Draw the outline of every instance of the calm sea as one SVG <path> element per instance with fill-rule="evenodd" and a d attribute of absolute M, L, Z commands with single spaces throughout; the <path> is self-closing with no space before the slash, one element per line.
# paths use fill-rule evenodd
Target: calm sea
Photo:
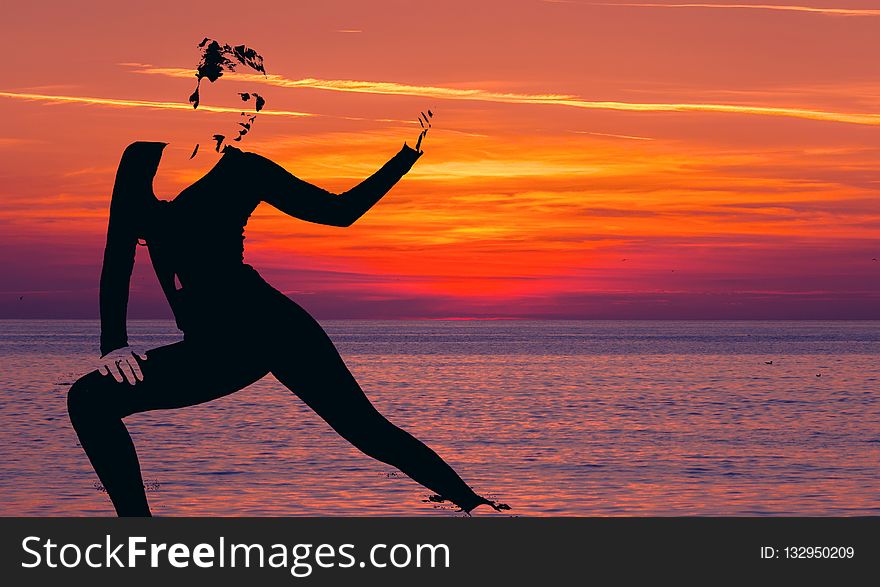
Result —
<path fill-rule="evenodd" d="M 479 492 L 510 503 L 513 515 L 880 515 L 880 322 L 725 322 L 431 321 L 409 322 L 327 321 L 325 327 L 370 398 L 385 415 L 432 446 Z M 211 403 L 180 410 L 135 415 L 125 420 L 138 448 L 153 510 L 156 515 L 459 515 L 424 500 L 430 492 L 346 444 L 294 396 L 270 376 L 244 390 Z M 79 445 L 66 416 L 65 395 L 70 384 L 96 357 L 97 323 L 90 321 L 0 321 L 0 515 L 112 515 L 112 508 Z M 130 328 L 132 341 L 151 348 L 179 338 L 170 321 L 135 321 Z"/>

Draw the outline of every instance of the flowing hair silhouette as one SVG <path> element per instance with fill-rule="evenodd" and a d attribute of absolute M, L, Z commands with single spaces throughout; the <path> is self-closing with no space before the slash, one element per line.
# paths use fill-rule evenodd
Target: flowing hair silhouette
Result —
<path fill-rule="evenodd" d="M 78 379 L 68 392 L 68 414 L 81 443 L 119 516 L 150 516 L 138 458 L 123 419 L 134 413 L 196 405 L 233 393 L 271 373 L 325 420 L 335 431 L 367 455 L 400 469 L 405 474 L 468 513 L 483 503 L 499 510 L 510 508 L 477 495 L 435 451 L 389 421 L 376 410 L 357 383 L 324 330 L 304 309 L 268 284 L 243 258 L 243 232 L 249 216 L 262 201 L 297 219 L 346 228 L 363 215 L 405 175 L 422 154 L 421 143 L 431 125 L 432 111 L 418 117 L 422 127 L 415 149 L 405 145 L 375 173 L 345 193 L 334 194 L 303 181 L 265 157 L 226 144 L 215 167 L 169 202 L 157 199 L 151 186 L 166 143 L 137 141 L 128 146 L 122 154 L 113 188 L 100 287 L 102 366 Z M 130 280 L 137 244 L 144 244 L 184 340 L 141 353 L 128 345 L 126 319 Z M 244 45 L 228 46 L 206 38 L 199 46 L 203 57 L 197 72 L 197 86 L 190 99 L 195 108 L 200 104 L 199 88 L 203 77 L 212 82 L 240 64 L 265 73 L 262 56 Z M 255 115 L 244 115 L 237 142 L 251 130 Z M 257 113 L 265 103 L 262 95 L 240 94 L 242 101 L 253 100 Z M 214 135 L 218 152 L 226 136 Z"/>

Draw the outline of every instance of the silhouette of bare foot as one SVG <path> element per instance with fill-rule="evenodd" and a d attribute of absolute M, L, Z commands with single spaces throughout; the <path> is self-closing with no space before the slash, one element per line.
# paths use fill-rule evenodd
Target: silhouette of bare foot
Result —
<path fill-rule="evenodd" d="M 462 507 L 462 511 L 471 517 L 471 512 L 477 507 L 481 505 L 488 505 L 498 512 L 510 510 L 511 508 L 510 506 L 504 503 L 497 502 L 480 497 L 481 501 L 471 508 L 466 510 Z"/>
<path fill-rule="evenodd" d="M 488 505 L 498 512 L 510 510 L 510 506 L 506 504 L 497 502 L 478 496 L 479 501 L 470 507 L 466 507 L 456 504 L 459 508 L 456 512 L 462 512 L 469 516 L 474 509 L 482 505 Z M 435 494 L 433 495 L 429 495 L 424 501 L 428 503 L 444 504 L 452 501 L 440 495 Z"/>

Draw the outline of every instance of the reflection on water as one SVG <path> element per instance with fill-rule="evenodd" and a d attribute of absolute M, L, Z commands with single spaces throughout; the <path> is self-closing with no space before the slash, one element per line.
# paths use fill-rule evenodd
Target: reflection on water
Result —
<path fill-rule="evenodd" d="M 449 461 L 476 490 L 512 504 L 514 515 L 880 515 L 880 361 L 880 333 L 875 322 L 405 322 L 327 321 L 326 328 L 371 399 L 393 421 L 423 439 Z M 197 407 L 132 416 L 126 420 L 138 448 L 155 515 L 455 515 L 424 500 L 429 491 L 351 448 L 274 379 L 269 377 L 238 393 Z M 0 321 L 0 515 L 112 515 L 111 507 L 76 440 L 65 411 L 66 388 L 96 355 L 97 323 L 89 321 Z M 171 322 L 142 320 L 131 325 L 131 340 L 150 348 L 178 338 Z"/>

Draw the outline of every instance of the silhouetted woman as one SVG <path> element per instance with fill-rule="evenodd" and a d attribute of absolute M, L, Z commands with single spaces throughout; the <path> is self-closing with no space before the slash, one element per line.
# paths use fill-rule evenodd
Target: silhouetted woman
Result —
<path fill-rule="evenodd" d="M 323 329 L 305 310 L 266 283 L 243 259 L 243 230 L 249 216 L 260 202 L 266 202 L 293 217 L 315 223 L 344 227 L 351 225 L 391 189 L 422 155 L 418 149 L 405 145 L 380 170 L 349 191 L 336 195 L 301 180 L 262 156 L 227 146 L 215 167 L 171 201 L 158 200 L 151 186 L 165 143 L 136 141 L 125 149 L 118 168 L 110 208 L 110 216 L 100 287 L 102 368 L 79 378 L 68 392 L 69 416 L 83 447 L 120 516 L 150 516 L 137 454 L 122 418 L 135 413 L 195 405 L 233 393 L 271 373 L 363 453 L 395 467 L 467 512 L 482 504 L 507 509 L 476 494 L 435 452 L 381 415 L 368 400 Z M 136 246 L 144 240 L 157 276 L 184 336 L 182 341 L 139 354 L 128 346 L 126 324 L 128 293 Z"/>

